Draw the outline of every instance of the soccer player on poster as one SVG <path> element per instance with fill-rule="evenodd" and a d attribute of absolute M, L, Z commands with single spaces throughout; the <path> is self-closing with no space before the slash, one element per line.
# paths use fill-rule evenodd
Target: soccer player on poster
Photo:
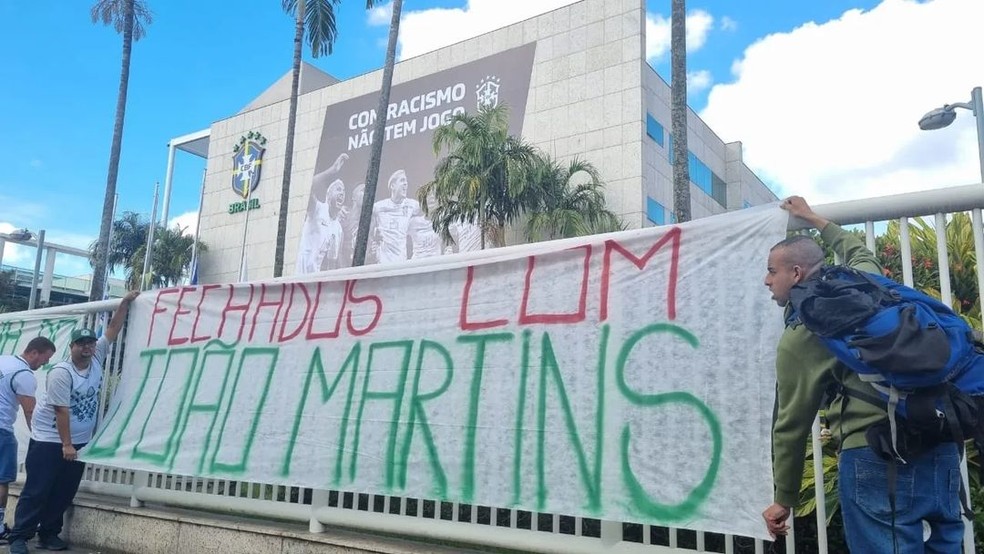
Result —
<path fill-rule="evenodd" d="M 342 228 L 340 220 L 345 198 L 344 186 L 341 180 L 334 178 L 348 158 L 348 154 L 342 153 L 328 169 L 315 175 L 313 181 L 304 222 L 302 228 L 295 270 L 297 275 L 314 273 L 323 270 L 322 264 L 328 259 L 330 268 L 338 267 L 339 248 L 341 240 Z"/>
<path fill-rule="evenodd" d="M 390 191 L 390 197 L 376 202 L 373 207 L 373 216 L 374 236 L 379 244 L 378 255 L 378 261 L 382 264 L 408 260 L 408 236 L 411 219 L 422 214 L 419 201 L 407 197 L 408 181 L 405 171 L 401 169 L 394 172 L 388 180 L 388 187 Z"/>

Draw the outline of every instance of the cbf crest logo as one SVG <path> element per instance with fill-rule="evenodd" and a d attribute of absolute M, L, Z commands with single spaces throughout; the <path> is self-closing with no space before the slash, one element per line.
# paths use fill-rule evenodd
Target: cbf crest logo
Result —
<path fill-rule="evenodd" d="M 265 149 L 266 140 L 260 133 L 252 131 L 245 136 L 241 137 L 239 143 L 234 147 L 233 166 L 232 187 L 235 193 L 246 200 L 256 188 L 259 182 L 262 164 L 262 160 Z"/>
<path fill-rule="evenodd" d="M 499 100 L 500 79 L 494 75 L 490 75 L 481 80 L 480 84 L 476 86 L 477 103 L 477 107 L 480 112 L 483 109 L 491 109 L 498 106 Z"/>

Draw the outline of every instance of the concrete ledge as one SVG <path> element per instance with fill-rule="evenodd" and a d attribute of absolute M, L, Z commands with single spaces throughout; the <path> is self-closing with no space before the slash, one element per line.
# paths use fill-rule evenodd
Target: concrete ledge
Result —
<path fill-rule="evenodd" d="M 112 552 L 139 554 L 184 554 L 246 552 L 261 554 L 362 554 L 366 553 L 397 554 L 427 553 L 446 554 L 476 553 L 480 551 L 353 532 L 340 529 L 330 529 L 322 534 L 309 533 L 304 525 L 235 517 L 184 509 L 158 506 L 132 508 L 122 499 L 79 492 L 67 515 L 64 538 L 78 546 L 103 553 Z M 20 490 L 12 486 L 7 512 L 12 516 Z"/>

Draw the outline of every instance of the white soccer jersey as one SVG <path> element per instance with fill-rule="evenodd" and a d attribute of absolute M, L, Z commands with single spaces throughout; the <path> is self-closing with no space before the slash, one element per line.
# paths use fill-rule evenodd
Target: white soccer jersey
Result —
<path fill-rule="evenodd" d="M 406 197 L 402 202 L 396 203 L 390 197 L 375 203 L 373 210 L 380 238 L 379 253 L 379 263 L 389 263 L 408 259 L 407 246 L 408 232 L 411 218 L 420 212 L 420 207 L 417 201 Z"/>

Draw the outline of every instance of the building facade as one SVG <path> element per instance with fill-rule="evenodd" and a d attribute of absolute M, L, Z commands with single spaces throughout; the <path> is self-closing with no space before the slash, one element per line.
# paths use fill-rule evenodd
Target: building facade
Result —
<path fill-rule="evenodd" d="M 371 232 L 370 260 L 382 263 L 476 248 L 474 228 L 454 229 L 455 245 L 441 244 L 419 211 L 415 190 L 431 179 L 437 159 L 432 146 L 433 129 L 453 114 L 503 104 L 508 108 L 510 133 L 521 136 L 562 161 L 576 156 L 595 165 L 605 180 L 607 205 L 631 228 L 670 223 L 672 202 L 669 88 L 645 60 L 645 0 L 586 0 L 396 64 Z M 304 274 L 348 265 L 357 217 L 363 198 L 362 189 L 381 78 L 381 69 L 342 82 L 304 64 L 298 105 L 285 254 L 285 275 Z M 199 262 L 199 282 L 224 282 L 272 277 L 289 107 L 289 74 L 234 116 L 214 123 L 208 132 L 207 167 L 199 233 L 209 249 Z M 726 144 L 692 111 L 687 129 L 694 218 L 772 201 L 777 197 L 743 164 L 740 143 Z"/>

